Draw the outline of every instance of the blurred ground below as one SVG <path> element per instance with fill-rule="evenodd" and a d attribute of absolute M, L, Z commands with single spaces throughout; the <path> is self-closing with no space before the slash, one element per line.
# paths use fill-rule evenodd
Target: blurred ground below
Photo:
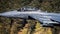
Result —
<path fill-rule="evenodd" d="M 60 26 L 54 26 L 54 28 L 48 27 L 42 27 L 39 21 L 35 20 L 33 20 L 27 19 L 27 20 L 16 18 L 12 18 L 0 17 L 0 34 L 60 34 Z"/>

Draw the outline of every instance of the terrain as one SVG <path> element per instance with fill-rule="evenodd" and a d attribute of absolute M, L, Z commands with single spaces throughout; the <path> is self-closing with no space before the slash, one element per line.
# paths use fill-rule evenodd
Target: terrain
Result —
<path fill-rule="evenodd" d="M 0 17 L 0 34 L 60 34 L 60 26 L 48 27 L 42 27 L 39 21 L 35 20 L 27 19 L 27 20 L 16 18 L 10 18 L 4 17 Z"/>
<path fill-rule="evenodd" d="M 3 12 L 11 10 L 16 10 L 24 6 L 30 6 L 37 7 L 42 10 L 44 11 L 53 12 L 60 13 L 60 0 L 0 0 L 0 12 Z"/>
<path fill-rule="evenodd" d="M 16 18 L 10 18 L 4 17 L 0 17 L 0 34 L 60 34 L 60 26 L 54 26 L 53 28 L 49 27 L 42 27 L 39 21 L 35 20 L 33 20 L 27 19 L 27 20 Z M 0 12 L 4 12 L 12 10 L 17 10 L 22 7 L 27 6 L 31 6 L 36 7 L 43 11 L 51 12 L 60 13 L 60 0 L 0 0 Z"/>

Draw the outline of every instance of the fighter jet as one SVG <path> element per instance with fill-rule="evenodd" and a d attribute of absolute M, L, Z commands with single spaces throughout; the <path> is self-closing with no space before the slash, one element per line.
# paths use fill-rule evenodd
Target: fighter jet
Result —
<path fill-rule="evenodd" d="M 11 11 L 0 13 L 0 16 L 11 18 L 18 18 L 29 19 L 29 18 L 38 20 L 42 25 L 43 26 L 53 26 L 57 24 L 58 25 L 60 25 L 60 13 L 52 13 L 42 12 L 41 10 L 33 8 L 24 8 L 22 9 Z"/>

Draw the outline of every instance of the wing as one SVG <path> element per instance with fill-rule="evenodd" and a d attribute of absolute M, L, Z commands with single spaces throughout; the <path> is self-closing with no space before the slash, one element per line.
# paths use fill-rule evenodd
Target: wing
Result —
<path fill-rule="evenodd" d="M 43 25 L 48 26 L 52 26 L 54 24 L 60 24 L 59 21 L 60 23 L 60 17 L 59 19 L 60 15 L 59 17 L 60 14 L 50 13 L 43 13 L 41 14 L 31 14 L 30 16 L 35 19 L 41 22 L 42 24 Z M 53 22 L 53 20 L 54 20 L 54 21 Z"/>
<path fill-rule="evenodd" d="M 47 16 L 51 16 L 51 18 L 49 19 L 56 21 L 56 22 L 60 22 L 60 14 L 58 13 L 59 14 L 55 13 L 47 13 Z"/>

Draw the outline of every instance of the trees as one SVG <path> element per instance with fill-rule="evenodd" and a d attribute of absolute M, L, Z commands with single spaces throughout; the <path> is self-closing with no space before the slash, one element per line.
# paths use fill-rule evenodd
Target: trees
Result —
<path fill-rule="evenodd" d="M 46 10 L 51 12 L 55 12 L 53 11 L 57 12 L 60 11 L 60 0 L 0 0 L 0 12 L 9 10 L 13 9 L 11 10 L 20 8 L 24 6 L 30 6 L 39 7 L 41 9 L 46 11 Z"/>

